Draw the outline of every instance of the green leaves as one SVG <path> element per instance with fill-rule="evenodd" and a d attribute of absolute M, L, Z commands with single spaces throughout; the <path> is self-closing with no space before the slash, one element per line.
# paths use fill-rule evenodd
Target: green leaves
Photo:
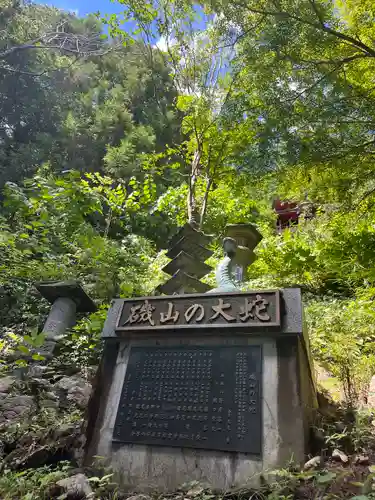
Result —
<path fill-rule="evenodd" d="M 34 282 L 43 279 L 80 279 L 88 288 L 88 292 L 94 297 L 108 300 L 131 284 L 133 293 L 150 293 L 149 283 L 153 278 L 143 278 L 154 251 L 149 242 L 134 235 L 128 236 L 132 224 L 142 220 L 142 209 L 147 214 L 148 207 L 155 200 L 157 186 L 152 173 L 146 173 L 143 181 L 133 177 L 128 184 L 97 173 L 82 175 L 70 171 L 59 178 L 47 173 L 43 177 L 38 175 L 26 183 L 26 188 L 6 189 L 6 214 L 13 227 L 4 222 L 0 227 L 0 246 L 3 258 L 0 267 L 4 266 L 3 279 L 21 277 Z M 24 338 L 28 344 L 38 348 L 43 339 L 28 335 Z M 45 213 L 45 220 L 41 221 L 41 213 Z M 12 196 L 16 191 L 17 197 Z M 18 199 L 24 200 L 19 204 Z"/>
<path fill-rule="evenodd" d="M 41 361 L 45 360 L 45 357 L 39 354 L 33 354 L 32 357 L 33 360 L 36 361 Z"/>
<path fill-rule="evenodd" d="M 32 331 L 31 336 L 30 335 L 26 335 L 23 337 L 24 341 L 32 347 L 37 348 L 41 347 L 43 344 L 45 340 L 46 336 L 43 332 L 38 334 L 37 330 L 33 330 L 35 331 Z"/>
<path fill-rule="evenodd" d="M 318 475 L 316 479 L 316 482 L 320 485 L 325 485 L 329 484 L 336 478 L 337 474 L 333 472 L 329 471 L 329 472 L 322 474 Z"/>
<path fill-rule="evenodd" d="M 18 350 L 22 353 L 27 355 L 30 354 L 30 350 L 26 346 L 20 345 L 18 346 Z"/>
<path fill-rule="evenodd" d="M 373 340 L 374 330 L 373 324 L 375 314 L 372 301 L 365 301 L 358 299 L 351 300 L 334 300 L 322 302 L 314 301 L 307 309 L 310 328 L 312 351 L 317 362 L 328 370 L 341 381 L 347 401 L 356 402 L 361 390 L 366 387 L 375 369 L 375 353 Z"/>

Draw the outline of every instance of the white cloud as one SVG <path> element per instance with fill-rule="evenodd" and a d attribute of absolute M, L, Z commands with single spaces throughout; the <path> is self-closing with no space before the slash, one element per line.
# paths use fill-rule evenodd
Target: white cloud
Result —
<path fill-rule="evenodd" d="M 153 45 L 153 48 L 157 48 L 161 51 L 164 52 L 166 52 L 168 47 L 167 44 L 167 40 L 165 36 L 161 36 L 157 42 Z"/>
<path fill-rule="evenodd" d="M 157 48 L 161 51 L 163 52 L 167 52 L 168 51 L 168 47 L 171 47 L 176 44 L 176 39 L 171 36 L 165 37 L 167 36 L 162 35 L 159 39 L 153 46 L 153 48 Z"/>

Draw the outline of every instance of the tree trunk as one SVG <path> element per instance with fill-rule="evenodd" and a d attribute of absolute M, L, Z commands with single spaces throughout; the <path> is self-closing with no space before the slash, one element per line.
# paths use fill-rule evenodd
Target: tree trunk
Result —
<path fill-rule="evenodd" d="M 212 183 L 212 179 L 213 178 L 209 177 L 206 182 L 206 188 L 202 204 L 200 215 L 200 219 L 199 228 L 202 229 L 203 224 L 207 209 L 208 198 Z"/>
<path fill-rule="evenodd" d="M 193 228 L 198 229 L 199 227 L 199 212 L 197 204 L 196 193 L 196 184 L 199 176 L 200 166 L 201 152 L 199 148 L 195 151 L 191 166 L 191 174 L 189 184 L 189 188 L 187 200 L 188 217 L 188 221 Z"/>

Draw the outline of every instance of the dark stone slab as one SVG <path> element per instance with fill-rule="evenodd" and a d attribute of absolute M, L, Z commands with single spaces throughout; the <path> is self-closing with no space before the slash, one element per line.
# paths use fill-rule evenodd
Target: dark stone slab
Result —
<path fill-rule="evenodd" d="M 78 283 L 74 281 L 46 281 L 44 282 L 40 282 L 35 284 L 36 289 L 40 292 L 42 296 L 52 304 L 59 298 L 69 298 L 75 302 L 77 307 L 77 312 L 94 312 L 98 309 L 95 304 Z"/>
<path fill-rule="evenodd" d="M 189 254 L 198 260 L 203 261 L 207 260 L 213 253 L 212 251 L 198 244 L 191 238 L 183 237 L 167 252 L 166 256 L 172 259 L 176 257 L 181 251 L 183 251 Z"/>
<path fill-rule="evenodd" d="M 206 264 L 195 259 L 195 258 L 183 251 L 181 251 L 178 255 L 165 266 L 162 270 L 168 274 L 173 275 L 179 270 L 185 271 L 188 275 L 200 278 L 204 276 L 210 272 L 212 268 Z"/>
<path fill-rule="evenodd" d="M 205 293 L 210 290 L 210 286 L 205 283 L 201 282 L 195 278 L 187 274 L 180 270 L 178 270 L 167 282 L 158 286 L 157 289 L 158 292 L 167 295 L 171 295 L 179 292 L 183 288 L 185 293 Z"/>
<path fill-rule="evenodd" d="M 255 329 L 261 330 L 267 327 L 281 327 L 280 299 L 279 290 L 268 291 L 225 293 L 172 295 L 168 297 L 149 297 L 129 299 L 123 299 L 123 305 L 115 328 L 115 332 L 126 332 L 133 331 L 151 333 L 158 330 L 169 331 L 192 329 L 207 330 L 211 328 L 219 329 L 230 328 L 238 333 L 242 330 Z"/>
<path fill-rule="evenodd" d="M 115 442 L 181 447 L 199 448 L 247 453 L 261 455 L 262 441 L 261 393 L 262 389 L 262 355 L 261 346 L 253 346 L 171 347 L 142 347 L 132 348 L 120 400 L 113 438 Z"/>
<path fill-rule="evenodd" d="M 185 237 L 194 240 L 198 244 L 202 246 L 208 245 L 212 240 L 212 236 L 206 235 L 202 232 L 195 230 L 188 222 L 172 237 L 169 243 L 170 248 L 176 245 L 181 238 Z"/>

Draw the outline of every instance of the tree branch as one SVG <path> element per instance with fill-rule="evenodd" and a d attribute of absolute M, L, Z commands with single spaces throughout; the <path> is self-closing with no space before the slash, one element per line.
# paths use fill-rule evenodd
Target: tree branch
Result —
<path fill-rule="evenodd" d="M 302 59 L 297 61 L 288 55 L 282 55 L 281 59 L 290 61 L 295 64 L 299 64 L 300 62 L 308 64 L 312 64 L 317 66 L 324 65 L 339 65 L 348 63 L 358 59 L 363 59 L 371 56 L 362 52 L 344 58 L 335 60 L 336 59 L 318 60 L 310 60 Z M 305 67 L 301 69 L 307 69 Z"/>
<path fill-rule="evenodd" d="M 243 38 L 252 31 L 260 27 L 266 17 L 267 16 L 263 16 L 255 25 L 253 25 L 249 28 L 248 28 L 237 36 L 233 41 L 227 44 L 218 47 L 218 49 L 222 49 L 226 48 L 233 47 Z"/>
<path fill-rule="evenodd" d="M 0 66 L 0 69 L 6 71 L 23 75 L 34 77 L 39 77 L 61 70 L 65 70 L 70 68 L 80 59 L 76 56 L 71 63 L 65 66 L 59 67 L 52 69 L 47 69 L 39 73 L 25 71 L 23 70 L 12 68 L 8 66 Z"/>
<path fill-rule="evenodd" d="M 203 224 L 207 209 L 208 199 L 213 180 L 212 177 L 207 177 L 206 187 L 203 199 L 202 204 L 200 216 L 200 223 L 199 228 L 202 229 Z"/>
<path fill-rule="evenodd" d="M 339 154 L 321 156 L 320 159 L 321 162 L 327 162 L 335 159 L 335 160 L 339 159 L 346 158 L 354 154 L 358 154 L 359 151 L 363 154 L 370 155 L 375 153 L 375 151 L 364 149 L 368 146 L 375 146 L 375 139 L 371 140 L 361 144 L 351 146 L 350 148 L 343 151 Z"/>
<path fill-rule="evenodd" d="M 366 192 L 360 199 L 357 204 L 357 208 L 364 200 L 370 196 L 375 193 L 375 187 Z"/>
<path fill-rule="evenodd" d="M 308 0 L 310 4 L 318 19 L 318 20 L 322 27 L 324 27 L 324 21 L 314 0 Z"/>
<path fill-rule="evenodd" d="M 356 47 L 361 50 L 365 53 L 372 57 L 375 57 L 375 50 L 362 42 L 351 36 L 341 32 L 333 29 L 326 25 L 322 19 L 317 23 L 301 17 L 286 11 L 274 11 L 258 9 L 250 6 L 241 2 L 237 2 L 237 4 L 242 6 L 245 9 L 253 13 L 264 15 L 266 16 L 281 17 L 292 19 L 298 22 L 315 28 L 323 31 L 329 34 L 347 42 L 351 45 Z"/>
<path fill-rule="evenodd" d="M 315 80 L 314 84 L 300 92 L 290 100 L 293 103 L 303 95 L 307 93 L 307 94 L 328 77 L 339 69 L 341 68 L 342 64 L 341 63 L 336 65 L 333 69 L 326 74 L 325 74 L 316 81 Z"/>
<path fill-rule="evenodd" d="M 64 27 L 60 25 L 53 31 L 44 33 L 38 38 L 27 43 L 8 48 L 0 52 L 0 60 L 5 60 L 16 53 L 28 50 L 54 50 L 71 55 L 75 55 L 80 57 L 95 56 L 99 56 L 104 55 L 114 49 L 113 47 L 104 49 L 102 40 L 100 35 L 95 33 L 88 36 L 84 34 L 78 34 L 61 31 Z"/>

